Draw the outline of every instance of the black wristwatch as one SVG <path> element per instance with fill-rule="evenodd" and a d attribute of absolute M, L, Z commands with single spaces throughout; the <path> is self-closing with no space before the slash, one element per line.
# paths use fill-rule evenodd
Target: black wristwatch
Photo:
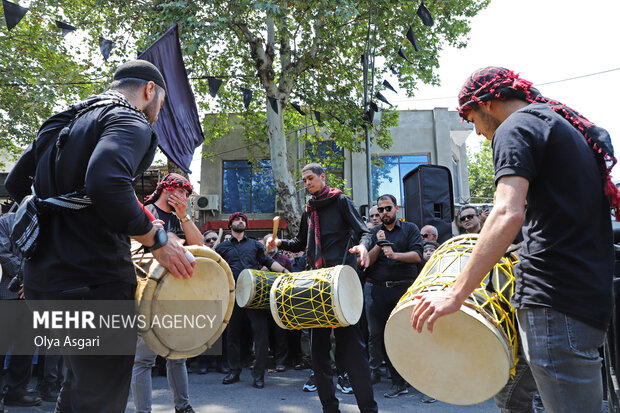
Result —
<path fill-rule="evenodd" d="M 162 247 L 167 244 L 168 240 L 168 238 L 167 234 L 165 230 L 160 228 L 156 232 L 154 236 L 154 240 L 155 242 L 153 246 L 148 247 L 151 252 L 156 250 Z"/>

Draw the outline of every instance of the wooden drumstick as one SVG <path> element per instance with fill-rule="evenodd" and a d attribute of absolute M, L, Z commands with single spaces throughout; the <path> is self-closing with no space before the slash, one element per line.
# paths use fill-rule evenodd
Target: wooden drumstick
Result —
<path fill-rule="evenodd" d="M 277 229 L 278 231 L 280 217 L 278 216 L 277 216 L 273 218 L 273 223 L 272 240 L 275 240 L 277 235 Z M 268 255 L 268 249 L 266 245 L 265 251 L 265 255 Z"/>

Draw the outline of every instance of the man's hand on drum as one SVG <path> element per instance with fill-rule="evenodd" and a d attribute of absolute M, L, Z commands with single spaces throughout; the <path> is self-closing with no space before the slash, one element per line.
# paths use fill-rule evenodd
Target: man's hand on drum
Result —
<path fill-rule="evenodd" d="M 449 291 L 436 291 L 417 295 L 413 298 L 419 301 L 414 306 L 411 317 L 411 326 L 421 334 L 425 322 L 427 322 L 427 329 L 432 333 L 434 325 L 438 318 L 450 314 L 457 312 L 460 308 L 462 303 Z"/>
<path fill-rule="evenodd" d="M 193 269 L 196 265 L 195 259 L 192 263 L 188 258 L 187 251 L 182 245 L 184 241 L 172 233 L 168 233 L 168 242 L 162 247 L 152 252 L 155 259 L 163 266 L 170 271 L 173 276 L 177 278 L 191 278 L 194 274 Z"/>
<path fill-rule="evenodd" d="M 358 265 L 360 265 L 364 268 L 367 268 L 369 265 L 369 256 L 368 251 L 364 245 L 360 244 L 356 246 L 355 246 L 350 249 L 349 248 L 349 253 L 354 253 L 358 254 Z"/>

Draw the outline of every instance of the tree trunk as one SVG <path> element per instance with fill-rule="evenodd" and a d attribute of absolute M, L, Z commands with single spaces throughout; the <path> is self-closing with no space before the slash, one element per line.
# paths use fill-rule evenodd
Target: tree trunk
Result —
<path fill-rule="evenodd" d="M 300 207 L 296 193 L 296 189 L 293 177 L 288 166 L 287 147 L 283 118 L 283 109 L 278 100 L 278 114 L 273 111 L 269 102 L 267 100 L 267 129 L 270 147 L 271 165 L 277 193 L 280 199 L 283 211 L 283 218 L 287 220 L 289 235 L 293 236 L 297 235 L 301 216 L 300 211 Z"/>
<path fill-rule="evenodd" d="M 167 167 L 168 173 L 176 173 L 183 176 L 188 179 L 190 179 L 189 178 L 188 174 L 181 169 L 178 165 L 169 158 L 167 156 Z"/>

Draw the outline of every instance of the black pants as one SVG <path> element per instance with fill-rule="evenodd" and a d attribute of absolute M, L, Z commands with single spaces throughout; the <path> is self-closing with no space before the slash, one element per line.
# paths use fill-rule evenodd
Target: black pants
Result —
<path fill-rule="evenodd" d="M 69 355 L 63 357 L 67 370 L 56 406 L 56 413 L 125 413 L 130 387 L 134 355 L 103 355 L 99 356 Z M 133 300 L 136 286 L 125 283 L 111 283 L 98 286 L 93 286 L 91 292 L 83 296 L 76 296 L 71 299 L 108 300 Z M 68 298 L 55 293 L 41 292 L 25 288 L 26 300 L 65 300 Z"/>
<path fill-rule="evenodd" d="M 338 363 L 349 375 L 350 381 L 361 413 L 377 412 L 378 408 L 374 398 L 373 389 L 370 378 L 370 371 L 365 346 L 363 342 L 359 324 L 333 329 L 336 342 L 336 359 Z M 332 328 L 316 328 L 311 330 L 312 364 L 319 397 L 325 413 L 334 413 L 339 412 L 338 407 L 339 403 L 336 397 L 330 357 L 331 342 L 330 337 Z"/>
<path fill-rule="evenodd" d="M 33 343 L 29 351 L 31 355 L 11 355 L 9 363 L 7 367 L 6 376 L 6 380 L 0 380 L 0 393 L 4 390 L 6 384 L 6 399 L 16 399 L 20 398 L 27 393 L 27 385 L 31 377 L 31 373 L 32 361 L 35 348 Z M 10 319 L 10 326 L 6 326 L 11 329 L 3 334 L 8 334 L 15 339 L 17 334 L 21 331 L 22 325 L 26 324 L 30 325 L 32 322 L 28 313 L 24 311 L 19 313 L 19 316 Z M 5 356 L 0 354 L 0 373 L 4 373 Z M 13 340 L 13 346 L 17 345 L 17 340 Z"/>
<path fill-rule="evenodd" d="M 246 309 L 240 307 L 235 303 L 234 309 L 227 330 L 227 351 L 229 366 L 232 372 L 241 373 L 242 367 L 240 353 L 240 344 L 245 318 L 249 319 L 254 337 L 256 362 L 253 371 L 253 376 L 262 378 L 267 367 L 268 358 L 269 332 L 269 319 L 270 315 L 267 310 Z"/>
<path fill-rule="evenodd" d="M 365 304 L 367 308 L 369 335 L 370 356 L 372 363 L 376 364 L 384 353 L 384 334 L 385 326 L 390 314 L 400 299 L 408 289 L 409 285 L 405 285 L 392 287 L 387 287 L 368 283 L 364 286 L 365 290 Z M 404 385 L 405 381 L 395 369 L 389 359 L 386 358 L 386 362 L 390 371 L 392 379 L 392 383 L 396 385 Z M 375 364 L 372 368 L 379 368 Z"/>

